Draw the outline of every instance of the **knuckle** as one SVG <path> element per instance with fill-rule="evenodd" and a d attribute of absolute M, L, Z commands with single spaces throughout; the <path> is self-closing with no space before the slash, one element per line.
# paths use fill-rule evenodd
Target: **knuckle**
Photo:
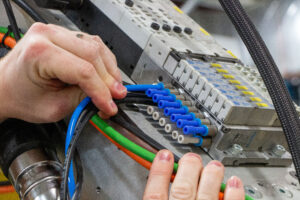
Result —
<path fill-rule="evenodd" d="M 98 44 L 92 44 L 94 45 L 90 45 L 90 47 L 88 51 L 88 57 L 91 58 L 89 59 L 93 61 L 95 60 L 100 56 L 101 48 Z"/>
<path fill-rule="evenodd" d="M 92 39 L 102 45 L 103 43 L 102 39 L 98 36 L 97 35 L 93 35 L 92 38 Z"/>
<path fill-rule="evenodd" d="M 143 198 L 143 200 L 167 200 L 168 196 L 167 198 L 167 194 L 162 193 L 158 192 L 154 192 L 156 193 L 145 194 Z"/>
<path fill-rule="evenodd" d="M 28 44 L 24 50 L 25 50 L 23 56 L 24 61 L 26 61 L 35 58 L 39 58 L 39 56 L 45 52 L 45 50 L 49 49 L 49 44 L 40 38 L 38 37 L 31 37 L 27 39 Z"/>
<path fill-rule="evenodd" d="M 89 79 L 96 73 L 95 69 L 93 65 L 89 63 L 84 63 L 86 64 L 83 64 L 79 72 L 82 79 Z"/>
<path fill-rule="evenodd" d="M 39 22 L 37 22 L 33 24 L 28 31 L 28 32 L 37 33 L 42 33 L 50 30 L 50 26 L 47 25 Z"/>
<path fill-rule="evenodd" d="M 110 72 L 111 74 L 117 77 L 120 77 L 121 75 L 121 73 L 118 67 L 113 67 Z"/>
<path fill-rule="evenodd" d="M 170 192 L 170 197 L 172 197 L 172 199 L 184 200 L 191 199 L 195 196 L 194 185 L 190 182 L 187 180 L 183 180 L 185 179 L 181 180 L 180 179 L 180 184 L 173 185 Z"/>
<path fill-rule="evenodd" d="M 111 56 L 114 63 L 117 64 L 117 60 L 115 55 L 110 51 Z"/>

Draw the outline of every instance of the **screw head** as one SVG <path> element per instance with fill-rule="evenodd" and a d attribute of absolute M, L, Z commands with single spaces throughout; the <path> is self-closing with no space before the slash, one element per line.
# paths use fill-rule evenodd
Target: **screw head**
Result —
<path fill-rule="evenodd" d="M 229 152 L 233 155 L 237 155 L 243 152 L 243 147 L 241 145 L 237 144 L 233 144 L 231 148 L 230 147 Z"/>
<path fill-rule="evenodd" d="M 275 155 L 281 157 L 286 151 L 286 149 L 281 145 L 278 144 L 274 146 L 272 150 Z"/>

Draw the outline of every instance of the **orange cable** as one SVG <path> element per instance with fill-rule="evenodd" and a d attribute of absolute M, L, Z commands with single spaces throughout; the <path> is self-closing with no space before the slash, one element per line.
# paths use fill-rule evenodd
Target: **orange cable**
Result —
<path fill-rule="evenodd" d="M 90 123 L 101 133 L 116 146 L 126 154 L 138 163 L 147 169 L 150 170 L 152 163 L 148 161 L 147 161 L 133 153 L 127 149 L 123 147 L 119 144 L 113 140 L 106 134 L 95 124 L 90 120 Z M 225 193 L 221 192 L 219 194 L 219 200 L 223 200 L 224 198 L 224 194 Z M 173 182 L 176 174 L 172 174 L 171 181 L 172 182 Z"/>
<path fill-rule="evenodd" d="M 123 147 L 119 144 L 117 143 L 108 136 L 96 125 L 90 120 L 90 123 L 101 133 L 109 140 L 121 150 L 130 157 L 138 163 L 147 169 L 150 170 L 152 163 L 138 156 L 127 149 Z M 172 183 L 175 177 L 175 174 L 172 174 L 172 175 L 171 179 Z"/>

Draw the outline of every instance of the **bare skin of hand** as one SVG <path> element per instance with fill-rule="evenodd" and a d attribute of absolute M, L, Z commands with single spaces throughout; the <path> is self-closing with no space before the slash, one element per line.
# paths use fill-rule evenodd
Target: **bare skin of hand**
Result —
<path fill-rule="evenodd" d="M 152 165 L 149 176 L 144 195 L 143 200 L 218 200 L 221 185 L 224 175 L 224 167 L 219 161 L 211 161 L 204 167 L 200 156 L 193 153 L 188 153 L 180 159 L 177 173 L 173 183 L 169 192 L 170 181 L 173 169 L 174 159 L 172 153 L 167 150 L 161 150 L 157 155 Z M 245 195 L 242 181 L 238 178 L 234 176 L 229 179 L 225 190 L 224 200 L 245 200 Z"/>
<path fill-rule="evenodd" d="M 115 57 L 98 36 L 94 36 L 79 32 L 71 31 L 59 26 L 36 23 L 30 28 L 26 34 L 17 44 L 13 50 L 0 61 L 0 121 L 9 118 L 16 118 L 25 120 L 29 122 L 41 123 L 58 121 L 74 110 L 75 108 L 86 95 L 90 96 L 94 104 L 99 108 L 101 117 L 107 118 L 117 113 L 117 107 L 112 98 L 119 99 L 126 97 L 127 89 L 122 84 L 121 75 Z"/>

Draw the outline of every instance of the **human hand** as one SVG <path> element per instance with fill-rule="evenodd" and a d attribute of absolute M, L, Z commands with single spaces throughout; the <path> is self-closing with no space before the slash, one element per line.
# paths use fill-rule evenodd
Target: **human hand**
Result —
<path fill-rule="evenodd" d="M 45 122 L 52 122 L 60 120 L 73 110 L 86 95 L 90 96 L 93 102 L 100 110 L 101 117 L 106 118 L 117 113 L 117 107 L 112 98 L 119 99 L 125 97 L 127 92 L 125 87 L 121 83 L 122 81 L 115 57 L 98 36 L 94 36 L 79 32 L 71 31 L 59 26 L 35 23 L 28 31 L 24 37 L 17 44 L 11 52 L 0 61 L 0 119 L 11 118 L 16 118 L 38 123 Z"/>
<path fill-rule="evenodd" d="M 203 167 L 201 158 L 199 155 L 192 153 L 187 153 L 180 159 L 177 173 L 169 193 L 169 186 L 171 177 L 173 170 L 174 159 L 172 153 L 167 150 L 162 150 L 157 155 L 152 165 L 149 176 L 144 195 L 143 200 L 214 200 L 218 200 L 219 193 L 224 175 L 224 166 L 218 161 L 210 161 L 207 166 Z M 224 200 L 244 200 L 245 198 L 243 184 L 239 178 L 235 177 L 231 177 L 227 182 L 227 186 L 225 190 Z"/>

